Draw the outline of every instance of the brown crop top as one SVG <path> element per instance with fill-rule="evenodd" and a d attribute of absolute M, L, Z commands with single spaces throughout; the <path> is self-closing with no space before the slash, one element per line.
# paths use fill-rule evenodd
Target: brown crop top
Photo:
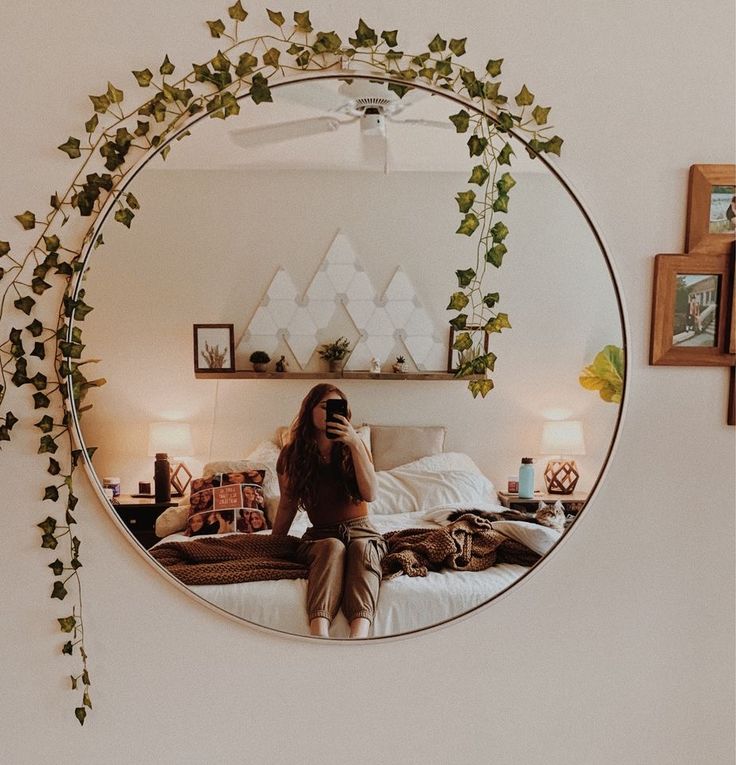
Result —
<path fill-rule="evenodd" d="M 355 501 L 349 494 L 343 485 L 340 478 L 339 467 L 331 465 L 320 465 L 318 475 L 318 490 L 316 507 L 307 515 L 314 526 L 332 526 L 348 520 L 369 515 L 366 501 Z"/>

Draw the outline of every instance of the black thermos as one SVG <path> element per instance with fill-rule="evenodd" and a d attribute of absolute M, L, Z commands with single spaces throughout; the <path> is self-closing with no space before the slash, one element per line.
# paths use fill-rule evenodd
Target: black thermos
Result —
<path fill-rule="evenodd" d="M 170 465 L 167 453 L 158 453 L 155 456 L 154 471 L 155 501 L 158 503 L 169 502 L 171 498 L 171 486 Z"/>

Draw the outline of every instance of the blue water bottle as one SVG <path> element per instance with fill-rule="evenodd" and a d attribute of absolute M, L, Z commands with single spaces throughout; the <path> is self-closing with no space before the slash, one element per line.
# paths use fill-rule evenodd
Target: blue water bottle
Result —
<path fill-rule="evenodd" d="M 534 473 L 533 458 L 527 457 L 522 458 L 519 473 L 519 498 L 530 499 L 534 497 L 534 488 L 535 478 Z"/>

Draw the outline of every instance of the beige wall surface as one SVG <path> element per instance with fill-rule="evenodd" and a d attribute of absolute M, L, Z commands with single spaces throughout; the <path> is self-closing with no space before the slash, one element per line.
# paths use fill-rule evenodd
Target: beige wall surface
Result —
<path fill-rule="evenodd" d="M 351 35 L 360 16 L 381 29 L 399 29 L 403 49 L 418 49 L 435 35 L 468 37 L 468 63 L 481 68 L 488 58 L 504 57 L 505 87 L 513 95 L 524 81 L 553 112 L 556 129 L 567 140 L 558 165 L 584 200 L 606 241 L 622 286 L 631 336 L 629 394 L 619 443 L 598 497 L 560 548 L 510 593 L 467 618 L 412 638 L 361 645 L 316 644 L 259 631 L 212 613 L 171 585 L 138 555 L 85 485 L 80 490 L 84 601 L 94 709 L 82 730 L 72 715 L 78 697 L 67 689 L 71 662 L 61 655 L 55 617 L 66 615 L 66 605 L 48 599 L 51 580 L 35 526 L 49 511 L 38 497 L 46 476 L 34 432 L 24 431 L 1 452 L 4 661 L 0 761 L 12 763 L 248 762 L 467 762 L 647 764 L 732 763 L 734 754 L 734 431 L 725 425 L 726 369 L 649 368 L 647 353 L 653 254 L 682 252 L 688 165 L 734 161 L 734 7 L 728 2 L 573 2 L 490 5 L 481 2 L 336 4 L 317 0 L 311 6 L 314 24 Z M 104 93 L 108 80 L 132 92 L 136 87 L 129 70 L 157 67 L 166 52 L 174 63 L 200 61 L 215 52 L 202 21 L 224 14 L 226 9 L 193 0 L 50 4 L 9 0 L 0 8 L 0 41 L 3 47 L 0 239 L 10 239 L 17 251 L 29 242 L 12 217 L 25 210 L 46 211 L 49 195 L 69 183 L 70 163 L 56 148 L 90 116 L 88 94 Z M 262 6 L 248 7 L 254 17 L 266 14 Z"/>

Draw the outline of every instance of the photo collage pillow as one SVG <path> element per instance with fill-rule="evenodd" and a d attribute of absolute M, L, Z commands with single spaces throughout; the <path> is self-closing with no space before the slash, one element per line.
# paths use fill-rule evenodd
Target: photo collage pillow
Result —
<path fill-rule="evenodd" d="M 241 472 L 219 473 L 191 481 L 190 508 L 186 532 L 188 536 L 219 534 L 235 532 L 253 533 L 268 528 L 263 489 L 265 470 L 245 470 Z"/>

